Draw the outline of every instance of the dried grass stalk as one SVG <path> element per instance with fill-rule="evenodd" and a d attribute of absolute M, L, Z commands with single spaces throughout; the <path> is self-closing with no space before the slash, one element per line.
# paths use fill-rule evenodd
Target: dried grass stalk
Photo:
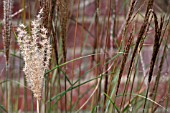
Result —
<path fill-rule="evenodd" d="M 161 18 L 160 26 L 159 26 L 157 17 L 154 11 L 151 13 L 153 13 L 155 26 L 155 38 L 154 43 L 152 56 L 150 64 L 150 67 L 148 79 L 148 84 L 146 85 L 148 85 L 147 89 L 146 96 L 144 104 L 143 112 L 144 112 L 146 105 L 149 91 L 150 87 L 151 79 L 152 81 L 153 72 L 156 60 L 159 50 L 161 43 L 161 38 L 162 30 L 164 22 L 164 18 Z"/>
<path fill-rule="evenodd" d="M 34 94 L 34 97 L 40 100 L 41 98 L 42 87 L 45 71 L 48 67 L 49 63 L 49 60 L 51 56 L 51 49 L 50 40 L 47 35 L 47 30 L 43 25 L 42 27 L 42 22 L 43 8 L 42 8 L 34 21 L 32 21 L 31 36 L 27 31 L 26 26 L 22 24 L 18 27 L 17 32 L 18 30 L 18 41 L 20 48 L 21 52 L 25 62 L 25 66 L 23 70 L 24 70 L 26 77 L 27 82 Z"/>
<path fill-rule="evenodd" d="M 123 37 L 125 37 L 126 31 L 127 29 L 133 14 L 135 6 L 137 2 L 136 0 L 132 0 L 131 3 L 128 13 L 126 20 L 126 24 L 124 30 Z"/>
<path fill-rule="evenodd" d="M 57 6 L 59 12 L 58 12 L 60 20 L 61 30 L 60 34 L 62 43 L 62 48 L 63 62 L 66 62 L 67 51 L 66 50 L 66 40 L 67 34 L 66 36 L 67 32 L 67 25 L 69 17 L 69 11 L 68 9 L 69 5 L 69 1 L 67 0 L 58 0 L 57 2 L 58 6 L 58 8 Z M 67 113 L 67 93 L 65 96 L 65 107 Z M 64 88 L 66 92 L 67 85 L 66 82 L 66 77 L 64 81 L 65 88 Z M 64 68 L 64 72 L 66 69 L 66 65 Z"/>
<path fill-rule="evenodd" d="M 116 93 L 117 96 L 119 88 L 121 81 L 121 80 L 125 66 L 128 56 L 130 48 L 133 38 L 132 33 L 134 31 L 132 31 L 128 40 L 127 44 L 124 49 L 124 52 L 122 61 L 119 74 L 118 83 Z"/>
<path fill-rule="evenodd" d="M 59 0 L 58 3 L 58 7 L 60 19 L 61 29 L 61 33 L 62 43 L 62 47 L 63 51 L 62 49 L 64 60 L 65 63 L 66 61 L 66 39 L 67 25 L 69 13 L 68 10 L 68 6 L 69 4 L 67 0 Z"/>
<path fill-rule="evenodd" d="M 11 23 L 12 25 L 11 20 L 12 6 L 12 0 L 4 0 L 3 3 L 4 16 L 3 21 L 3 34 L 2 32 L 3 36 L 2 36 L 3 38 L 4 50 L 6 61 L 6 66 L 8 66 L 9 60 L 9 54 L 10 46 L 11 32 Z"/>

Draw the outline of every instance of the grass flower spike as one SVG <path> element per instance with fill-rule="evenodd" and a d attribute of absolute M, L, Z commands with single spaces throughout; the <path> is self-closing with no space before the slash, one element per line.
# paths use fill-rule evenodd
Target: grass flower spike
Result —
<path fill-rule="evenodd" d="M 43 25 L 42 27 L 42 22 L 43 8 L 42 8 L 37 16 L 37 17 L 33 22 L 32 20 L 31 36 L 27 31 L 26 26 L 22 24 L 18 27 L 17 31 L 18 33 L 18 42 L 20 47 L 21 53 L 23 57 L 25 62 L 25 66 L 23 70 L 24 71 L 26 76 L 27 82 L 34 94 L 34 97 L 38 99 L 39 100 L 41 99 L 41 95 L 43 82 L 45 71 L 48 67 L 49 63 L 49 60 L 51 56 L 51 49 L 50 40 L 47 35 L 47 30 Z"/>
<path fill-rule="evenodd" d="M 3 31 L 2 35 L 3 33 L 3 38 L 4 50 L 6 61 L 6 66 L 8 66 L 9 58 L 10 43 L 11 35 L 11 23 L 12 25 L 11 21 L 12 17 L 11 19 L 12 7 L 12 0 L 4 0 L 3 3 L 4 16 L 3 21 Z"/>

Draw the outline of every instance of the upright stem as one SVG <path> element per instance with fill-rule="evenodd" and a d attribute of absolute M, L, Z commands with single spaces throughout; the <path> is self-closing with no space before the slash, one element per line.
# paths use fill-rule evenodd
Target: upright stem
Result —
<path fill-rule="evenodd" d="M 39 100 L 37 98 L 37 113 L 40 113 L 39 104 Z"/>
<path fill-rule="evenodd" d="M 9 93 L 8 87 L 9 89 L 8 84 L 8 65 L 6 63 L 6 108 L 9 112 L 8 106 L 9 107 L 8 105 L 9 103 L 8 99 L 9 101 L 9 98 L 8 93 L 9 95 L 8 91 Z"/>

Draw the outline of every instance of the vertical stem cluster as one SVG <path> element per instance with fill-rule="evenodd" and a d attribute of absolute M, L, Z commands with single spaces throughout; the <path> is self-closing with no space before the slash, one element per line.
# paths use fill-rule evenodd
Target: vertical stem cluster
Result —
<path fill-rule="evenodd" d="M 153 72 L 156 60 L 159 50 L 161 42 L 161 38 L 162 30 L 164 22 L 164 20 L 165 19 L 161 18 L 160 26 L 159 26 L 157 17 L 155 13 L 156 12 L 153 12 L 155 27 L 155 38 L 154 43 L 152 56 L 150 64 L 150 67 L 148 81 L 148 85 L 146 95 L 145 101 L 144 105 L 143 112 L 144 113 L 145 108 L 147 103 L 147 99 L 150 87 L 151 79 L 152 81 Z"/>
<path fill-rule="evenodd" d="M 62 48 L 63 62 L 66 62 L 66 54 L 67 56 L 66 47 L 66 42 L 67 26 L 69 15 L 68 8 L 69 10 L 69 1 L 67 0 L 59 0 L 58 3 L 58 7 L 60 19 L 61 30 L 60 34 L 62 43 Z M 65 95 L 65 109 L 67 113 L 67 95 Z M 67 82 L 65 77 L 65 91 L 67 88 Z M 66 67 L 64 67 L 64 70 L 66 70 Z"/>

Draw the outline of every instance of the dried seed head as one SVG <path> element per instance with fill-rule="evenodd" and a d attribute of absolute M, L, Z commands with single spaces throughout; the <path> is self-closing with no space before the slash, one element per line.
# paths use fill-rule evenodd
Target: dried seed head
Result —
<path fill-rule="evenodd" d="M 26 76 L 27 82 L 34 94 L 34 97 L 40 100 L 41 98 L 42 87 L 45 71 L 48 67 L 49 63 L 49 59 L 51 58 L 51 49 L 50 40 L 47 35 L 48 33 L 47 29 L 43 26 L 42 25 L 42 18 L 43 10 L 42 8 L 37 16 L 37 18 L 33 21 L 32 22 L 31 35 L 29 35 L 26 29 L 26 26 L 22 24 L 19 26 L 17 30 L 18 34 L 18 41 L 21 51 L 23 57 L 25 62 L 25 65 L 23 71 L 24 71 Z"/>
<path fill-rule="evenodd" d="M 3 3 L 4 18 L 3 19 L 3 31 L 2 35 L 3 33 L 2 37 L 3 37 L 4 50 L 6 61 L 6 66 L 8 66 L 9 58 L 10 41 L 11 37 L 11 23 L 12 25 L 11 21 L 12 17 L 11 19 L 12 5 L 12 0 L 4 0 Z"/>

